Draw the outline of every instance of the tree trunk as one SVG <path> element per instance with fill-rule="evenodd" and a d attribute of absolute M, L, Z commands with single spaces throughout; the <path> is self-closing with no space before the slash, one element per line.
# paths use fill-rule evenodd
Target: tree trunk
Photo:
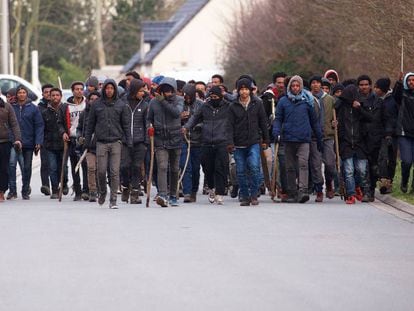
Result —
<path fill-rule="evenodd" d="M 96 11 L 95 24 L 96 46 L 98 58 L 98 63 L 100 69 L 106 65 L 106 60 L 103 42 L 102 31 L 102 1 L 100 0 L 96 0 Z"/>

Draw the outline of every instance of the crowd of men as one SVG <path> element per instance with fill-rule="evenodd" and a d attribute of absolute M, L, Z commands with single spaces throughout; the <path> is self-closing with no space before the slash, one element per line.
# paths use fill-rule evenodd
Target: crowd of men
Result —
<path fill-rule="evenodd" d="M 205 173 L 202 188 L 210 203 L 223 204 L 223 196 L 229 194 L 234 199 L 238 198 L 241 206 L 258 205 L 260 195 L 264 195 L 267 187 L 270 194 L 287 203 L 306 203 L 314 193 L 317 204 L 341 194 L 347 204 L 375 201 L 375 188 L 384 194 L 392 192 L 398 150 L 401 160 L 401 192 L 407 192 L 411 166 L 414 161 L 414 73 L 401 74 L 393 89 L 389 78 L 380 78 L 374 84 L 367 74 L 341 82 L 336 71 L 330 69 L 322 76 L 315 75 L 306 80 L 297 75 L 289 77 L 283 72 L 274 73 L 272 82 L 261 93 L 252 75 L 242 75 L 235 83 L 233 92 L 228 90 L 221 75 L 214 75 L 209 83 L 177 80 L 169 77 L 158 76 L 150 80 L 133 71 L 127 73 L 125 79 L 116 84 L 115 80 L 92 76 L 85 82 L 76 81 L 71 84 L 72 96 L 63 102 L 62 90 L 49 84 L 42 85 L 42 98 L 37 106 L 33 103 L 23 85 L 6 91 L 7 101 L 0 100 L 0 201 L 17 199 L 16 172 L 18 162 L 21 171 L 22 181 L 21 198 L 29 201 L 33 154 L 41 153 L 41 192 L 54 200 L 69 193 L 68 176 L 70 168 L 74 201 L 82 200 L 104 204 L 109 186 L 109 208 L 117 208 L 117 195 L 121 193 L 121 201 L 139 205 L 152 180 L 157 190 L 154 200 L 162 207 L 178 206 L 181 195 L 184 203 L 196 203 L 200 182 L 200 169 Z M 414 194 L 414 182 L 410 190 Z"/>

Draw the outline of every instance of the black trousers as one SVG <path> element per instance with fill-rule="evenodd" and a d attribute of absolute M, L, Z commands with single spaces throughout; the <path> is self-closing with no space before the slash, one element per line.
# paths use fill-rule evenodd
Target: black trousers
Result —
<path fill-rule="evenodd" d="M 0 191 L 3 192 L 7 191 L 8 187 L 9 179 L 9 162 L 11 147 L 11 143 L 7 142 L 3 143 L 0 143 Z"/>
<path fill-rule="evenodd" d="M 144 162 L 146 154 L 146 147 L 144 143 L 133 144 L 133 147 L 128 147 L 125 145 L 122 146 L 121 157 L 121 174 L 122 186 L 127 187 L 131 185 L 132 189 L 138 189 L 143 178 L 141 171 L 141 167 Z"/>
<path fill-rule="evenodd" d="M 225 187 L 227 183 L 228 170 L 229 166 L 229 157 L 225 146 L 203 146 L 201 150 L 202 163 L 203 163 L 207 181 L 209 189 L 215 189 L 216 194 L 221 195 L 225 195 Z"/>

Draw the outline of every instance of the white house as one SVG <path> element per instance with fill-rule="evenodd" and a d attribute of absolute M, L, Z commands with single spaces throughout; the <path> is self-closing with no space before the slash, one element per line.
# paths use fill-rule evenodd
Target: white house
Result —
<path fill-rule="evenodd" d="M 243 5 L 248 4 L 250 0 L 187 0 L 168 21 L 147 21 L 142 23 L 141 50 L 133 56 L 123 68 L 122 73 L 131 70 L 135 70 L 143 75 L 152 77 L 160 74 L 172 76 L 178 79 L 188 80 L 192 78 L 198 80 L 208 81 L 213 73 L 223 73 L 222 62 L 226 52 L 225 43 L 233 21 L 238 15 Z"/>

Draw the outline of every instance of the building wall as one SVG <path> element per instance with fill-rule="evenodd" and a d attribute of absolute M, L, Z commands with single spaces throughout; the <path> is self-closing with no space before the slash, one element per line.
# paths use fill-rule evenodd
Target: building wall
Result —
<path fill-rule="evenodd" d="M 163 50 L 158 55 L 154 60 L 151 67 L 146 68 L 148 75 L 154 76 L 163 72 L 180 71 L 192 71 L 215 70 L 222 73 L 222 67 L 221 63 L 225 54 L 225 41 L 232 21 L 237 15 L 243 3 L 248 3 L 248 0 L 211 0 Z"/>

